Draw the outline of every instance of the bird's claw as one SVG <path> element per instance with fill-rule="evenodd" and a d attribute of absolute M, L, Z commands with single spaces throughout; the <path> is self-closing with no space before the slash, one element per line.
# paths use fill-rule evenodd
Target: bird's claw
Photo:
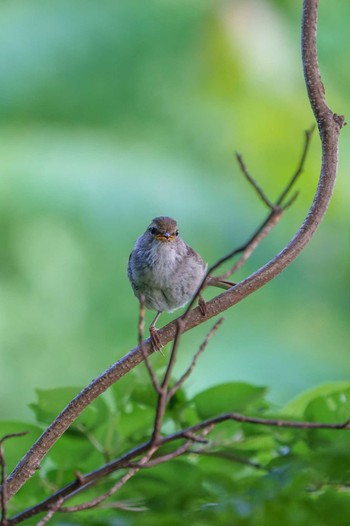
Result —
<path fill-rule="evenodd" d="M 162 346 L 158 332 L 158 330 L 154 327 L 150 327 L 149 332 L 150 330 L 150 337 L 152 346 L 154 351 L 158 352 L 159 351 L 164 356 L 163 352 L 162 351 Z"/>
<path fill-rule="evenodd" d="M 198 305 L 202 315 L 205 316 L 206 316 L 208 311 L 206 302 L 204 298 L 200 295 L 198 301 Z"/>

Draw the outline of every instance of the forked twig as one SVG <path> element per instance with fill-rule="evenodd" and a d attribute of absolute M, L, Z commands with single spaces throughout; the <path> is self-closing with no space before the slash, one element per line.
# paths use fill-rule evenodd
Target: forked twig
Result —
<path fill-rule="evenodd" d="M 101 495 L 85 503 L 74 506 L 66 506 L 58 508 L 57 511 L 61 512 L 70 513 L 91 509 L 97 507 L 101 503 L 114 494 L 140 470 L 149 460 L 157 449 L 158 448 L 154 446 L 150 446 L 147 452 L 139 462 L 136 466 L 132 467 L 122 478 L 107 491 Z"/>
<path fill-rule="evenodd" d="M 59 498 L 55 504 L 51 506 L 48 512 L 37 524 L 37 526 L 44 526 L 48 523 L 55 513 L 59 511 L 62 504 L 63 504 L 64 500 L 63 498 Z"/>
<path fill-rule="evenodd" d="M 251 176 L 243 160 L 243 158 L 241 154 L 237 152 L 236 154 L 236 158 L 243 174 L 244 174 L 246 178 L 256 191 L 257 193 L 260 197 L 262 201 L 266 204 L 269 209 L 273 211 L 276 210 L 277 206 L 273 203 L 270 200 L 254 178 Z"/>
<path fill-rule="evenodd" d="M 139 462 L 134 463 L 134 462 L 130 463 L 130 466 L 135 466 L 141 468 L 151 468 L 161 464 L 169 461 L 177 457 L 182 455 L 188 451 L 192 444 L 192 440 L 189 440 L 183 444 L 172 452 L 153 458 L 155 459 L 149 460 L 145 465 L 140 465 Z"/>
<path fill-rule="evenodd" d="M 235 255 L 241 251 L 242 255 L 232 267 L 227 271 L 223 273 L 219 276 L 219 279 L 225 279 L 231 276 L 241 268 L 249 258 L 258 246 L 276 225 L 279 222 L 283 215 L 284 209 L 280 209 L 271 213 L 268 218 L 265 222 L 263 226 L 256 231 L 244 247 L 243 250 L 237 251 Z"/>
<path fill-rule="evenodd" d="M 309 148 L 311 139 L 315 126 L 313 125 L 310 129 L 305 131 L 305 137 L 301 156 L 296 170 L 291 177 L 289 181 L 276 201 L 276 203 L 272 203 L 265 193 L 255 180 L 250 174 L 245 164 L 241 155 L 237 153 L 236 155 L 238 162 L 243 174 L 256 191 L 264 203 L 270 208 L 271 212 L 246 243 L 234 250 L 210 268 L 209 272 L 211 273 L 224 263 L 240 253 L 242 253 L 242 257 L 227 271 L 219 276 L 219 279 L 225 279 L 233 275 L 238 269 L 242 267 L 258 246 L 280 220 L 285 212 L 294 202 L 298 195 L 296 191 L 287 202 L 282 203 L 287 197 L 303 171 Z"/>

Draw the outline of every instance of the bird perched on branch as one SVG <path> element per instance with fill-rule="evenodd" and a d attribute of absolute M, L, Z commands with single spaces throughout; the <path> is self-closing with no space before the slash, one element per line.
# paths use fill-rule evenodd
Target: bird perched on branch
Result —
<path fill-rule="evenodd" d="M 128 277 L 131 283 L 135 296 L 139 298 L 143 295 L 145 308 L 158 311 L 149 328 L 152 344 L 155 351 L 163 348 L 155 325 L 162 312 L 171 312 L 184 306 L 194 297 L 206 274 L 207 266 L 203 261 L 200 255 L 183 241 L 179 235 L 179 231 L 176 221 L 169 217 L 162 216 L 154 219 L 142 236 L 138 238 L 129 258 L 128 269 Z M 212 276 L 207 276 L 205 284 L 227 289 L 235 285 L 231 282 L 218 279 Z M 205 312 L 205 301 L 200 297 L 199 305 L 204 315 Z"/>

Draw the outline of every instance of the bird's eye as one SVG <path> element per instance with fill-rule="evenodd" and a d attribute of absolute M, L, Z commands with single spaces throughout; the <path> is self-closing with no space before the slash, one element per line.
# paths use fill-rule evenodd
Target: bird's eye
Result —
<path fill-rule="evenodd" d="M 176 236 L 180 235 L 179 234 L 179 230 L 176 230 L 175 233 Z"/>
<path fill-rule="evenodd" d="M 157 233 L 157 229 L 153 227 L 149 229 L 152 235 L 156 235 Z"/>

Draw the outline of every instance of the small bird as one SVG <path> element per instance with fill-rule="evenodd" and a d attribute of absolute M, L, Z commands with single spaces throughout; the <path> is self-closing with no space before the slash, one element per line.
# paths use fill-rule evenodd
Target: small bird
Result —
<path fill-rule="evenodd" d="M 149 328 L 152 343 L 154 350 L 161 350 L 162 346 L 155 324 L 162 312 L 172 312 L 184 306 L 193 298 L 206 274 L 207 267 L 200 255 L 183 241 L 179 235 L 179 229 L 176 221 L 170 217 L 163 216 L 154 218 L 144 234 L 138 238 L 129 258 L 128 269 L 128 277 L 130 281 L 135 295 L 139 300 L 143 296 L 146 308 L 158 311 Z M 227 289 L 235 285 L 231 282 L 208 276 L 205 284 Z M 199 303 L 201 310 L 205 315 L 205 301 L 200 297 Z"/>

